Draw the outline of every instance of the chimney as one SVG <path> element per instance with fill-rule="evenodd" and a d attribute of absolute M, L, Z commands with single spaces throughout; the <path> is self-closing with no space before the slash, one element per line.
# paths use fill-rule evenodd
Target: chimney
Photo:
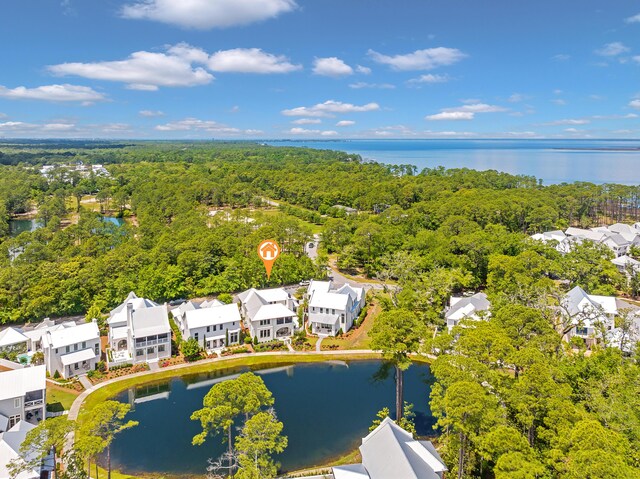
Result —
<path fill-rule="evenodd" d="M 130 302 L 128 303 L 127 304 L 127 323 L 131 328 L 132 324 L 133 308 L 133 304 Z"/>

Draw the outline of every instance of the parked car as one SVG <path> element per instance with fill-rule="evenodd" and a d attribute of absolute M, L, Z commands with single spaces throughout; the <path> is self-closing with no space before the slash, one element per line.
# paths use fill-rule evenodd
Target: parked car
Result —
<path fill-rule="evenodd" d="M 308 245 L 309 248 L 312 248 L 316 245 L 312 242 L 310 242 Z"/>
<path fill-rule="evenodd" d="M 300 286 L 308 286 L 310 283 L 310 281 L 306 280 L 300 281 Z"/>
<path fill-rule="evenodd" d="M 181 298 L 183 299 L 177 299 L 169 301 L 169 306 L 179 306 L 187 301 L 188 300 Z"/>

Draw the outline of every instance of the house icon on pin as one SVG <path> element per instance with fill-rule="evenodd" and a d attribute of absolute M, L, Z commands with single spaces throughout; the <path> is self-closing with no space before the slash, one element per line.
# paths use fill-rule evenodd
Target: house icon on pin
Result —
<path fill-rule="evenodd" d="M 260 257 L 264 260 L 274 260 L 278 256 L 279 250 L 278 245 L 273 242 L 267 241 L 260 245 L 259 253 L 260 251 Z"/>

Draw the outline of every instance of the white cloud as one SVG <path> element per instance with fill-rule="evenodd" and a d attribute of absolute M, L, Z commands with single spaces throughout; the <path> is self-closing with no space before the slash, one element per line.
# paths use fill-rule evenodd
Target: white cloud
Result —
<path fill-rule="evenodd" d="M 187 28 L 203 29 L 224 28 L 240 25 L 244 25 L 269 19 L 296 9 L 297 5 L 294 0 L 140 0 L 122 7 L 121 15 L 126 18 L 151 20 Z"/>
<path fill-rule="evenodd" d="M 211 55 L 207 62 L 207 66 L 211 71 L 220 72 L 245 73 L 271 74 L 278 73 L 287 73 L 301 69 L 301 66 L 290 63 L 287 57 L 282 55 L 275 55 L 265 52 L 258 48 L 243 49 L 243 48 L 219 51 Z"/>
<path fill-rule="evenodd" d="M 567 102 L 563 99 L 552 99 L 551 102 L 557 105 L 562 106 L 566 105 Z"/>
<path fill-rule="evenodd" d="M 415 84 L 422 84 L 424 83 L 429 84 L 444 83 L 449 81 L 450 79 L 448 75 L 430 74 L 426 74 L 420 76 L 420 77 L 408 80 L 408 83 Z"/>
<path fill-rule="evenodd" d="M 633 99 L 629 104 L 630 107 L 636 109 L 640 109 L 640 99 Z"/>
<path fill-rule="evenodd" d="M 336 126 L 341 127 L 345 127 L 354 125 L 357 122 L 350 120 L 343 120 L 336 123 Z"/>
<path fill-rule="evenodd" d="M 348 65 L 342 60 L 336 57 L 328 57 L 326 58 L 316 58 L 314 61 L 313 73 L 317 75 L 334 77 L 338 77 L 351 75 L 355 72 L 352 67 Z"/>
<path fill-rule="evenodd" d="M 167 49 L 167 53 L 155 53 L 144 51 L 133 52 L 126 60 L 85 63 L 66 63 L 49 66 L 47 70 L 56 75 L 63 76 L 72 75 L 97 80 L 113 81 L 126 83 L 128 88 L 132 89 L 153 91 L 161 87 L 184 87 L 208 84 L 215 78 L 202 67 L 196 67 L 192 65 L 197 58 L 200 63 L 206 57 L 206 53 L 201 50 L 182 44 Z"/>
<path fill-rule="evenodd" d="M 584 119 L 561 119 L 545 123 L 543 124 L 549 126 L 564 125 L 580 125 L 589 124 L 590 120 L 586 119 L 582 118 Z"/>
<path fill-rule="evenodd" d="M 132 132 L 133 130 L 132 126 L 126 123 L 108 123 L 110 124 L 105 124 L 101 126 L 101 130 L 106 133 L 115 133 Z"/>
<path fill-rule="evenodd" d="M 286 116 L 326 117 L 330 117 L 336 114 L 341 114 L 359 112 L 367 112 L 379 110 L 380 106 L 376 103 L 370 103 L 360 106 L 332 100 L 309 107 L 300 107 L 282 110 L 282 114 Z"/>
<path fill-rule="evenodd" d="M 291 122 L 292 124 L 301 125 L 318 124 L 322 123 L 322 119 L 302 118 L 298 119 Z"/>
<path fill-rule="evenodd" d="M 617 114 L 607 115 L 594 115 L 590 118 L 597 120 L 612 120 L 629 119 L 633 119 L 638 118 L 639 115 L 638 115 L 634 113 L 627 113 L 629 114 L 621 115 Z"/>
<path fill-rule="evenodd" d="M 193 131 L 211 134 L 232 135 L 249 135 L 263 133 L 259 130 L 243 130 L 238 128 L 232 127 L 210 120 L 202 120 L 195 118 L 185 118 L 185 119 L 156 126 L 154 130 L 165 132 L 184 132 Z"/>
<path fill-rule="evenodd" d="M 473 112 L 463 111 L 442 111 L 441 113 L 426 116 L 425 119 L 432 121 L 445 120 L 455 120 L 453 121 L 462 120 L 472 120 L 475 116 Z"/>
<path fill-rule="evenodd" d="M 371 74 L 372 71 L 371 68 L 359 65 L 356 66 L 356 71 L 361 74 L 367 75 Z"/>
<path fill-rule="evenodd" d="M 499 106 L 482 103 L 467 103 L 458 107 L 442 109 L 440 113 L 429 115 L 424 118 L 427 120 L 434 121 L 445 120 L 443 121 L 452 120 L 472 120 L 475 118 L 475 114 L 482 113 L 490 113 L 507 111 L 507 109 Z"/>
<path fill-rule="evenodd" d="M 379 83 L 356 82 L 348 85 L 353 89 L 361 89 L 365 88 L 382 89 L 396 89 L 395 85 L 387 83 L 378 84 Z"/>
<path fill-rule="evenodd" d="M 0 119 L 3 119 L 8 118 L 8 115 L 4 114 L 5 113 L 0 112 Z"/>
<path fill-rule="evenodd" d="M 444 66 L 451 65 L 458 62 L 468 56 L 456 48 L 437 47 L 428 49 L 418 50 L 412 53 L 389 56 L 377 52 L 373 50 L 368 50 L 368 55 L 375 61 L 379 63 L 388 65 L 395 70 L 407 71 L 412 70 L 429 70 Z"/>
<path fill-rule="evenodd" d="M 631 50 L 621 42 L 614 42 L 606 44 L 601 48 L 596 50 L 595 53 L 598 55 L 608 57 L 614 57 L 627 52 Z"/>
<path fill-rule="evenodd" d="M 164 112 L 157 110 L 142 110 L 138 112 L 140 116 L 145 117 L 151 118 L 152 117 L 159 117 L 164 116 Z"/>
<path fill-rule="evenodd" d="M 305 135 L 310 136 L 308 135 L 334 136 L 338 134 L 336 131 L 330 130 L 324 130 L 326 131 L 321 130 L 309 129 L 294 127 L 287 131 L 286 133 L 297 135 Z"/>
<path fill-rule="evenodd" d="M 513 93 L 507 100 L 508 102 L 513 103 L 518 103 L 523 101 L 527 99 L 527 96 L 524 95 L 519 93 Z"/>
<path fill-rule="evenodd" d="M 640 23 L 640 13 L 635 15 L 634 15 L 625 19 L 625 22 L 628 23 Z"/>
<path fill-rule="evenodd" d="M 552 57 L 552 60 L 560 62 L 567 61 L 571 58 L 571 56 L 567 54 L 557 54 Z"/>
<path fill-rule="evenodd" d="M 0 97 L 11 99 L 39 100 L 55 102 L 81 102 L 85 104 L 106 100 L 105 96 L 89 87 L 66 84 L 55 84 L 31 88 L 21 86 L 11 89 L 5 87 L 0 85 Z"/>
<path fill-rule="evenodd" d="M 630 59 L 634 62 L 640 64 L 640 55 L 636 55 L 638 56 L 634 56 Z"/>

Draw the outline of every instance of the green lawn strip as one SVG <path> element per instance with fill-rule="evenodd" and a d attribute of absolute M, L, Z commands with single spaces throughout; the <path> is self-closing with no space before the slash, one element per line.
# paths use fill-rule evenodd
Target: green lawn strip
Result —
<path fill-rule="evenodd" d="M 48 383 L 46 393 L 47 410 L 53 412 L 59 412 L 65 410 L 69 410 L 72 404 L 79 394 L 78 392 L 66 388 L 58 387 Z"/>
<path fill-rule="evenodd" d="M 78 421 L 80 425 L 89 412 L 98 404 L 111 398 L 121 392 L 131 387 L 186 375 L 201 373 L 246 366 L 307 363 L 340 360 L 346 361 L 351 360 L 377 359 L 381 356 L 377 354 L 364 353 L 360 354 L 339 355 L 299 354 L 253 356 L 221 361 L 197 364 L 176 370 L 168 370 L 142 376 L 124 379 L 102 387 L 91 393 L 84 401 L 79 412 Z"/>

